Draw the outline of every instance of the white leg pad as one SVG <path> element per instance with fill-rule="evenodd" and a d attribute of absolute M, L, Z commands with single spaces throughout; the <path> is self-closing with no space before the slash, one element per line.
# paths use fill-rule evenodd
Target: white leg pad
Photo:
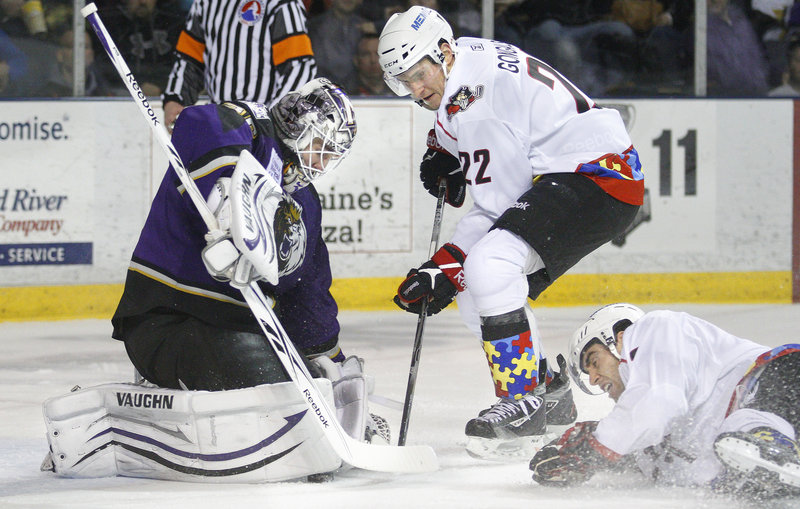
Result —
<path fill-rule="evenodd" d="M 343 428 L 352 438 L 363 441 L 367 425 L 369 385 L 367 378 L 363 372 L 362 360 L 355 356 L 351 356 L 341 363 L 335 363 L 326 356 L 321 356 L 311 360 L 324 372 L 326 378 L 332 381 L 336 412 L 339 421 Z"/>
<path fill-rule="evenodd" d="M 172 390 L 121 383 L 95 386 L 50 399 L 44 403 L 43 410 L 55 473 L 67 477 L 104 477 L 116 475 L 192 482 L 253 483 L 283 481 L 335 470 L 343 464 L 329 444 L 294 384 L 288 382 L 243 389 L 217 392 Z M 316 379 L 317 384 L 324 397 L 333 405 L 332 385 L 327 379 Z"/>

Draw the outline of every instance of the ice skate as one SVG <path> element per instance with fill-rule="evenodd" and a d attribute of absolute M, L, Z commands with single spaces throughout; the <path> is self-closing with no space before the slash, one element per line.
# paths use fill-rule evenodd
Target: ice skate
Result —
<path fill-rule="evenodd" d="M 376 414 L 370 413 L 367 419 L 365 431 L 364 441 L 368 443 L 384 445 L 389 445 L 391 442 L 391 434 L 390 427 L 386 419 Z"/>
<path fill-rule="evenodd" d="M 561 371 L 556 373 L 546 387 L 545 401 L 546 407 L 546 421 L 548 433 L 552 433 L 560 436 L 564 432 L 573 425 L 577 418 L 577 410 L 570 385 L 569 378 L 564 375 L 566 372 L 566 362 L 563 356 L 559 354 L 557 360 Z"/>
<path fill-rule="evenodd" d="M 506 459 L 528 458 L 546 443 L 556 436 L 547 432 L 546 421 L 546 406 L 542 397 L 529 394 L 518 400 L 501 398 L 489 409 L 481 412 L 479 417 L 469 420 L 464 431 L 467 436 L 466 450 L 472 457 L 501 460 Z"/>
<path fill-rule="evenodd" d="M 721 434 L 714 443 L 714 449 L 718 458 L 734 475 L 739 474 L 737 491 L 757 495 L 800 495 L 800 449 L 797 442 L 771 428 L 761 427 L 748 432 L 731 432 Z"/>

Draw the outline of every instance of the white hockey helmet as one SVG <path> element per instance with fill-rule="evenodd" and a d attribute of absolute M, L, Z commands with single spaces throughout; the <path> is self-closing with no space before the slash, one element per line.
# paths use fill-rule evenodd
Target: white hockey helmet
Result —
<path fill-rule="evenodd" d="M 614 356 L 619 359 L 620 355 L 616 348 L 616 334 L 643 316 L 645 312 L 633 305 L 626 303 L 617 303 L 605 306 L 594 312 L 584 324 L 574 333 L 569 345 L 568 371 L 574 383 L 587 393 L 597 395 L 605 393 L 597 386 L 590 385 L 588 374 L 582 363 L 583 352 L 592 344 L 598 343 L 607 347 Z"/>
<path fill-rule="evenodd" d="M 455 51 L 455 43 L 452 29 L 448 23 L 437 11 L 422 6 L 412 6 L 406 12 L 393 14 L 384 26 L 379 39 L 378 54 L 380 65 L 384 73 L 384 80 L 394 93 L 400 96 L 409 95 L 410 91 L 398 80 L 397 76 L 407 71 L 425 57 L 430 57 L 434 63 L 442 65 L 447 77 L 444 54 L 440 48 L 440 43 L 444 41 Z"/>
<path fill-rule="evenodd" d="M 294 151 L 299 160 L 299 165 L 291 163 L 284 169 L 283 187 L 289 194 L 305 186 L 322 175 L 334 169 L 349 152 L 357 131 L 354 109 L 350 100 L 340 87 L 326 78 L 317 78 L 307 83 L 299 89 L 289 93 L 277 102 L 271 110 L 273 119 L 283 142 Z M 322 168 L 315 168 L 309 162 L 316 158 L 321 162 Z"/>

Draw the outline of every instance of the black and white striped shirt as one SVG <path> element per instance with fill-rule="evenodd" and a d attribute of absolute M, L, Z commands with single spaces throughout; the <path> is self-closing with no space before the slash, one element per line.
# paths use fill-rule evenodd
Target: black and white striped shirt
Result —
<path fill-rule="evenodd" d="M 306 12 L 301 0 L 195 0 L 188 14 L 186 25 L 176 45 L 177 59 L 169 76 L 163 102 L 176 101 L 186 106 L 193 104 L 204 89 L 213 102 L 244 100 L 270 104 L 290 91 L 298 88 L 316 76 L 317 69 L 306 27 Z"/>

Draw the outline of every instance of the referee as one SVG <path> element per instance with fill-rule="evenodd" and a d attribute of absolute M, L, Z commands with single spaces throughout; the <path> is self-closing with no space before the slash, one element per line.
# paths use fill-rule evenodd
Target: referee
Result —
<path fill-rule="evenodd" d="M 317 69 L 306 27 L 306 13 L 302 0 L 195 0 L 188 14 L 186 24 L 176 44 L 176 60 L 170 73 L 163 97 L 166 126 L 170 127 L 185 106 L 194 104 L 204 88 L 213 102 L 243 100 L 269 104 L 317 76 Z"/>

